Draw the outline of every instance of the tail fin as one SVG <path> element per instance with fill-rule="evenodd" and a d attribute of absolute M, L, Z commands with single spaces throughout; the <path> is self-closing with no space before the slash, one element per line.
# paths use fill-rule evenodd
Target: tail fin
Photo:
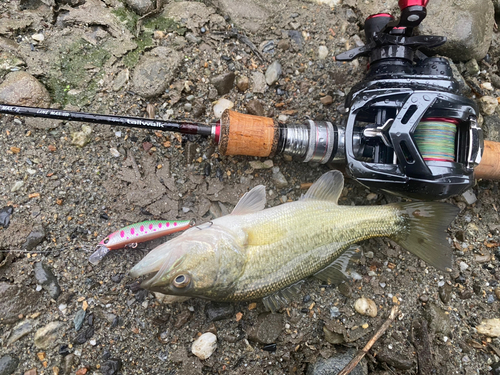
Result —
<path fill-rule="evenodd" d="M 446 203 L 436 202 L 414 202 L 410 203 L 395 204 L 401 211 L 401 215 L 406 222 L 407 231 L 406 231 L 392 238 L 399 244 L 412 253 L 425 261 L 431 265 L 443 271 L 447 268 L 452 268 L 452 249 L 446 238 L 446 230 L 459 212 L 459 208 Z"/>

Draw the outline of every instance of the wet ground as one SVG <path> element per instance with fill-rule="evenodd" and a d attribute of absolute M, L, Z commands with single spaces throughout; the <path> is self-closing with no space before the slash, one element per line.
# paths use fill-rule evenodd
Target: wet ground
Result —
<path fill-rule="evenodd" d="M 498 182 L 479 181 L 467 196 L 447 199 L 461 210 L 449 230 L 450 245 L 454 250 L 454 268 L 450 273 L 437 271 L 387 239 L 370 240 L 359 244 L 364 254 L 355 270 L 361 277 L 338 290 L 315 279 L 307 280 L 298 298 L 276 316 L 266 314 L 261 301 L 220 305 L 197 299 L 166 305 L 126 274 L 161 239 L 107 255 L 96 267 L 87 262 L 97 243 L 107 234 L 130 223 L 155 219 L 195 219 L 200 223 L 230 212 L 242 194 L 257 184 L 265 184 L 269 207 L 297 199 L 306 191 L 300 185 L 313 182 L 330 167 L 314 164 L 307 165 L 278 155 L 264 166 L 253 157 L 223 157 L 209 140 L 199 137 L 113 126 L 31 120 L 3 115 L 0 119 L 0 207 L 13 206 L 9 227 L 0 228 L 0 313 L 1 374 L 23 374 L 34 368 L 38 373 L 153 374 L 284 374 L 321 373 L 317 364 L 346 352 L 350 348 L 361 349 L 384 321 L 394 303 L 400 306 L 401 314 L 368 354 L 363 374 L 486 374 L 500 359 L 500 340 L 477 334 L 475 327 L 484 319 L 498 317 L 500 302 L 497 296 L 500 232 Z M 213 104 L 223 98 L 230 100 L 238 111 L 264 115 L 289 123 L 310 119 L 342 121 L 345 95 L 363 76 L 365 60 L 348 64 L 337 62 L 331 57 L 361 42 L 357 8 L 300 2 L 270 3 L 263 15 L 251 8 L 255 18 L 239 20 L 243 26 L 235 33 L 226 13 L 239 14 L 224 2 L 189 3 L 195 7 L 167 5 L 167 13 L 139 20 L 137 15 L 118 1 L 52 3 L 48 1 L 1 2 L 0 11 L 4 16 L 0 49 L 20 58 L 19 67 L 36 77 L 49 91 L 45 101 L 55 108 L 134 116 L 214 121 Z M 348 179 L 339 203 L 347 205 L 376 205 L 395 202 L 401 199 L 372 192 Z M 191 354 L 191 343 L 205 331 L 217 334 L 218 349 L 205 361 Z M 354 301 L 363 296 L 374 300 L 378 307 L 377 317 L 362 316 L 353 309 Z M 271 86 L 256 84 L 274 60 L 280 62 L 283 73 Z M 487 63 L 478 62 L 487 75 L 495 72 L 499 55 L 494 42 Z M 138 67 L 156 67 L 159 60 L 163 69 L 140 75 Z M 211 84 L 213 76 L 224 75 L 223 84 Z M 499 117 L 494 113 L 488 119 L 492 125 Z M 326 46 L 328 55 L 323 58 L 320 46 Z M 237 81 L 226 83 L 231 71 Z M 241 77 L 249 78 L 249 88 Z"/>

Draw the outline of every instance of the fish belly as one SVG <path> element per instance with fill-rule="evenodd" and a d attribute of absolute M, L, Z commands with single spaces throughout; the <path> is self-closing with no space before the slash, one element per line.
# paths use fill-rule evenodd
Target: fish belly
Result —
<path fill-rule="evenodd" d="M 329 265 L 354 243 L 368 238 L 390 236 L 403 229 L 396 208 L 389 206 L 351 207 L 322 201 L 301 201 L 286 204 L 243 217 L 232 225 L 239 225 L 247 237 L 245 269 L 235 286 L 235 292 L 227 300 L 248 300 L 265 296 L 280 290 L 318 272 Z"/>

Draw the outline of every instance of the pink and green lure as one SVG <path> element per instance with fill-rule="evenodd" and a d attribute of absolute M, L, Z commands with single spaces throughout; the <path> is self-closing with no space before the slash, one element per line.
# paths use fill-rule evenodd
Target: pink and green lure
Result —
<path fill-rule="evenodd" d="M 146 221 L 130 225 L 120 229 L 104 238 L 98 245 L 94 253 L 89 258 L 89 262 L 96 265 L 109 251 L 119 249 L 126 247 L 131 247 L 135 248 L 139 243 L 151 240 L 184 230 L 195 225 L 195 220 L 172 221 L 158 220 L 156 221 Z"/>

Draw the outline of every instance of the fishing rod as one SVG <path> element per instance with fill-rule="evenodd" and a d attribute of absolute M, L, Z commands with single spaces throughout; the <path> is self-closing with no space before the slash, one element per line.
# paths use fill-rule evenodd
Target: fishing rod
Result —
<path fill-rule="evenodd" d="M 212 138 L 222 155 L 239 155 L 269 157 L 279 154 L 291 155 L 295 160 L 307 162 L 343 164 L 348 175 L 369 188 L 416 199 L 433 200 L 460 194 L 472 186 L 477 178 L 499 180 L 500 176 L 500 143 L 485 141 L 477 119 L 479 112 L 475 102 L 462 95 L 448 60 L 437 57 L 427 57 L 417 49 L 436 47 L 446 42 L 446 38 L 439 36 L 413 36 L 413 30 L 425 19 L 428 0 L 399 0 L 401 15 L 398 21 L 388 13 L 375 14 L 366 19 L 364 28 L 367 44 L 336 56 L 337 61 L 351 61 L 360 56 L 369 57 L 369 69 L 364 79 L 353 87 L 346 99 L 347 121 L 340 123 L 309 120 L 302 124 L 281 124 L 270 118 L 250 115 L 226 110 L 219 121 L 211 124 L 182 121 L 166 121 L 134 117 L 96 114 L 0 104 L 0 113 L 22 116 L 39 117 L 177 132 L 183 134 L 193 134 Z"/>

